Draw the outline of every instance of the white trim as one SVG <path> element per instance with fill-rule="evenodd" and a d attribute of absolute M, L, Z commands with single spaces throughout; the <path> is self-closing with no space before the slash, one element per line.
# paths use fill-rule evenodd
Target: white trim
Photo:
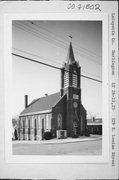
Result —
<path fill-rule="evenodd" d="M 87 125 L 102 125 L 102 123 L 87 123 Z"/>
<path fill-rule="evenodd" d="M 108 15 L 106 12 L 105 14 L 101 13 L 87 13 L 89 14 L 83 13 L 71 13 L 73 14 L 67 13 L 58 13 L 60 14 L 55 13 L 55 16 L 52 12 L 51 14 L 46 13 L 46 14 L 40 12 L 40 11 L 38 7 L 38 10 L 39 14 L 33 13 L 28 13 L 28 10 L 26 14 L 22 13 L 17 14 L 9 13 L 4 15 L 4 81 L 5 79 L 4 88 L 4 92 L 5 98 L 4 102 L 5 106 L 4 112 L 5 126 L 5 160 L 6 164 L 11 163 L 30 163 L 34 164 L 39 163 L 66 163 L 74 163 L 80 165 L 79 163 L 109 163 L 109 144 L 109 127 L 108 106 L 109 102 L 108 89 L 109 82 L 108 81 L 108 30 Z M 103 111 L 103 129 L 102 152 L 102 156 L 77 156 L 72 156 L 68 155 L 64 156 L 53 155 L 53 156 L 48 155 L 47 157 L 42 155 L 31 155 L 33 156 L 27 155 L 28 156 L 22 155 L 13 155 L 12 152 L 12 130 L 11 123 L 10 119 L 12 119 L 12 105 L 11 107 L 12 98 L 11 93 L 12 95 L 12 81 L 11 77 L 12 71 L 12 57 L 11 53 L 12 41 L 12 20 L 25 20 L 23 19 L 30 20 L 34 19 L 37 20 L 52 20 L 71 20 L 69 21 L 76 20 L 84 20 L 82 21 L 87 20 L 102 20 L 103 22 L 102 34 L 103 40 L 102 44 L 103 56 L 103 89 L 103 107 L 102 105 Z M 33 6 L 31 10 L 34 10 Z M 33 176 L 33 172 L 31 172 L 32 174 L 32 178 Z M 39 169 L 39 164 L 38 166 L 38 171 Z M 25 7 L 24 10 L 26 10 Z"/>
<path fill-rule="evenodd" d="M 51 113 L 52 112 L 51 108 L 50 110 L 40 111 L 28 113 L 19 115 L 19 117 L 21 117 L 31 115 L 43 114 L 47 113 Z"/>

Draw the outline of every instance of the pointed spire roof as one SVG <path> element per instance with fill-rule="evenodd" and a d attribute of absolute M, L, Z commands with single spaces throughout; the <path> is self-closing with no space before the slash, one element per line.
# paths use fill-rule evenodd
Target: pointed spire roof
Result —
<path fill-rule="evenodd" d="M 76 63 L 75 59 L 72 46 L 72 42 L 70 42 L 70 43 L 67 56 L 66 61 L 67 64 L 73 64 L 75 61 Z"/>

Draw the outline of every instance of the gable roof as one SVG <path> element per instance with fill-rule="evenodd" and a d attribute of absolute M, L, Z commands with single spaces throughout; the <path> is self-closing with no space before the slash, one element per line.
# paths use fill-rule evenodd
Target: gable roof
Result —
<path fill-rule="evenodd" d="M 42 97 L 34 100 L 28 105 L 28 107 L 21 112 L 20 115 L 25 115 L 31 113 L 35 113 L 43 111 L 51 110 L 54 105 L 59 101 L 61 97 L 60 96 L 60 92 L 53 94 L 45 96 L 46 97 Z"/>

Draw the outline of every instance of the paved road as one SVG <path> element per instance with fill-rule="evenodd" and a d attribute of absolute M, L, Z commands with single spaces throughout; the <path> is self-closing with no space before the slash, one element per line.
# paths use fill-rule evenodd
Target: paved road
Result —
<path fill-rule="evenodd" d="M 13 144 L 13 154 L 16 155 L 101 155 L 102 151 L 102 141 L 101 139 L 99 140 L 79 142 L 75 142 L 62 144 L 40 144 L 18 143 Z"/>

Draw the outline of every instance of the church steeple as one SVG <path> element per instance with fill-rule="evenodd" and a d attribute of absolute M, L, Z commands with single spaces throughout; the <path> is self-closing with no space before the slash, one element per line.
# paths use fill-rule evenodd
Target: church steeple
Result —
<path fill-rule="evenodd" d="M 81 91 L 80 74 L 81 68 L 78 63 L 75 59 L 73 50 L 72 46 L 72 42 L 70 40 L 69 49 L 68 47 L 68 52 L 66 60 L 66 62 L 63 66 L 61 70 L 61 97 L 65 95 L 66 97 L 67 104 L 66 107 L 66 119 L 67 135 L 73 137 L 77 137 L 79 136 L 80 122 L 81 113 L 80 109 L 81 105 Z M 71 36 L 70 38 L 72 38 Z"/>
<path fill-rule="evenodd" d="M 66 61 L 67 64 L 74 64 L 76 62 L 75 59 L 72 46 L 72 42 L 70 42 L 70 43 L 67 56 Z"/>
<path fill-rule="evenodd" d="M 63 96 L 66 92 L 68 90 L 66 90 L 68 87 L 78 89 L 80 89 L 80 73 L 81 67 L 80 67 L 78 62 L 75 59 L 73 50 L 72 45 L 72 43 L 70 39 L 69 49 L 68 47 L 68 52 L 66 60 L 66 62 L 63 66 L 61 72 L 61 96 Z M 72 38 L 71 36 L 70 38 Z"/>

